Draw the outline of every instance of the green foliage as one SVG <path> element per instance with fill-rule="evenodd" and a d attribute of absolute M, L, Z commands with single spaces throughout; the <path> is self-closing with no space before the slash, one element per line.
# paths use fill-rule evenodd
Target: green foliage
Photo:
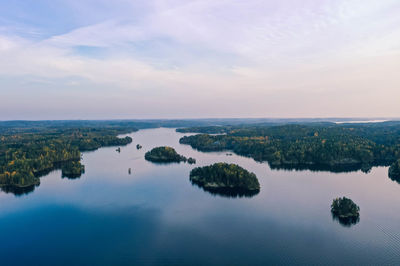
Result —
<path fill-rule="evenodd" d="M 190 173 L 190 180 L 194 183 L 204 188 L 211 189 L 235 189 L 252 190 L 259 191 L 260 187 L 259 183 L 255 174 L 249 172 L 245 169 L 235 164 L 220 163 L 216 163 L 210 166 L 200 167 L 194 168 Z"/>
<path fill-rule="evenodd" d="M 334 199 L 332 204 L 331 207 L 331 212 L 334 218 L 339 220 L 339 222 L 345 225 L 349 225 L 357 223 L 359 220 L 360 213 L 359 215 L 360 208 L 350 199 L 345 197 L 341 198 L 338 198 Z"/>
<path fill-rule="evenodd" d="M 131 124 L 120 124 L 113 122 L 109 124 L 104 123 L 102 127 L 97 128 L 85 127 L 71 127 L 55 126 L 29 127 L 10 127 L 0 128 L 0 166 L 0 186 L 26 187 L 34 185 L 40 182 L 38 177 L 52 170 L 61 168 L 64 176 L 80 176 L 84 168 L 80 163 L 81 151 L 94 150 L 104 146 L 121 145 L 126 145 L 132 141 L 131 137 L 118 138 L 116 135 L 136 130 Z"/>
<path fill-rule="evenodd" d="M 233 129 L 235 127 L 229 126 L 206 126 L 202 127 L 196 127 L 184 128 L 180 128 L 176 129 L 177 132 L 184 133 L 193 133 L 191 132 L 200 133 L 215 134 L 219 134 L 226 133 Z"/>
<path fill-rule="evenodd" d="M 400 181 L 400 159 L 399 159 L 392 164 L 389 169 L 389 177 L 394 180 L 399 181 Z"/>
<path fill-rule="evenodd" d="M 214 135 L 200 134 L 181 138 L 179 143 L 188 144 L 201 151 L 213 151 L 232 150 L 238 154 L 251 157 L 259 161 L 267 161 L 273 167 L 306 166 L 321 165 L 334 169 L 341 166 L 357 165 L 359 169 L 366 169 L 372 165 L 388 165 L 400 157 L 400 123 L 389 124 L 379 125 L 381 126 L 357 125 L 311 124 L 305 125 L 295 124 L 275 126 L 246 126 L 230 128 L 225 135 Z"/>
<path fill-rule="evenodd" d="M 201 151 L 219 151 L 233 148 L 234 137 L 223 135 L 219 135 L 215 136 L 204 134 L 198 134 L 200 135 L 186 136 L 185 136 L 180 139 L 180 143 L 183 144 L 188 144 L 192 146 L 192 147 Z"/>
<path fill-rule="evenodd" d="M 68 161 L 70 162 L 63 163 L 61 168 L 62 172 L 62 177 L 66 177 L 72 179 L 80 177 L 84 172 L 85 170 L 84 165 L 82 165 L 80 161 Z"/>
<path fill-rule="evenodd" d="M 195 159 L 191 157 L 190 156 L 187 160 L 188 163 L 191 164 L 195 164 L 196 163 L 196 159 Z"/>
<path fill-rule="evenodd" d="M 178 154 L 172 147 L 167 146 L 163 146 L 161 147 L 157 147 L 152 149 L 152 150 L 145 153 L 145 159 L 152 162 L 166 163 L 173 162 L 179 162 L 183 161 L 186 162 L 187 158 L 183 156 Z"/>
<path fill-rule="evenodd" d="M 338 198 L 334 199 L 331 208 L 332 213 L 344 218 L 349 217 L 358 217 L 360 208 L 350 199 L 345 197 L 341 198 Z"/>

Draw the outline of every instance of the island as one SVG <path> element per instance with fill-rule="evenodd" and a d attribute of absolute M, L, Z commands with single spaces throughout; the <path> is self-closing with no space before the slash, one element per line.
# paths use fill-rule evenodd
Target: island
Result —
<path fill-rule="evenodd" d="M 389 171 L 388 174 L 391 179 L 398 182 L 400 181 L 400 159 L 395 162 L 389 167 Z"/>
<path fill-rule="evenodd" d="M 195 164 L 196 163 L 196 159 L 195 159 L 191 157 L 190 156 L 187 160 L 188 163 L 191 164 Z"/>
<path fill-rule="evenodd" d="M 149 161 L 159 163 L 186 162 L 187 158 L 177 153 L 174 148 L 167 146 L 160 146 L 162 147 L 157 147 L 152 149 L 152 150 L 145 153 L 145 159 Z"/>
<path fill-rule="evenodd" d="M 250 172 L 236 164 L 216 163 L 215 164 L 208 166 L 194 168 L 190 173 L 190 181 L 204 190 L 211 193 L 231 197 L 238 197 L 245 196 L 249 197 L 259 193 L 260 189 L 260 185 L 255 174 Z"/>
<path fill-rule="evenodd" d="M 360 214 L 359 213 L 360 209 L 359 206 L 354 203 L 351 199 L 344 197 L 342 198 L 337 198 L 333 200 L 331 207 L 331 211 L 333 218 L 338 220 L 342 225 L 349 226 L 358 223 Z"/>
<path fill-rule="evenodd" d="M 138 150 L 142 148 L 143 147 L 139 144 L 137 144 L 136 147 Z"/>

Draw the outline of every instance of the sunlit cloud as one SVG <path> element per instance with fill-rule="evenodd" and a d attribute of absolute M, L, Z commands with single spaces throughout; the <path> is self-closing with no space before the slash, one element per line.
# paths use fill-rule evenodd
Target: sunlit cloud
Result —
<path fill-rule="evenodd" d="M 398 105 L 400 79 L 396 72 L 400 67 L 400 4 L 395 0 L 372 1 L 180 1 L 115 1 L 112 6 L 109 1 L 61 1 L 58 8 L 44 0 L 32 4 L 12 2 L 2 6 L 8 10 L 0 21 L 0 90 L 4 102 L 0 108 L 1 119 L 88 118 L 195 117 L 304 116 L 400 116 Z M 44 112 L 37 102 L 48 105 L 52 112 Z M 47 19 L 44 12 L 52 13 Z"/>

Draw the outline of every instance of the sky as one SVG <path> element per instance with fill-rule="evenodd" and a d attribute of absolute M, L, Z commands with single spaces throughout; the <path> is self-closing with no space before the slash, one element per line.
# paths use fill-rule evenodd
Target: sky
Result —
<path fill-rule="evenodd" d="M 396 0 L 152 0 L 0 0 L 0 120 L 85 119 L 260 117 L 400 117 L 400 1 Z"/>

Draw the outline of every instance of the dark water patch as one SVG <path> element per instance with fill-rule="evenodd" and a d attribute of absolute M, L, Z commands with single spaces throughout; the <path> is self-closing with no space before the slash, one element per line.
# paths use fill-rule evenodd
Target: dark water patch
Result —
<path fill-rule="evenodd" d="M 10 193 L 18 197 L 19 196 L 27 195 L 33 192 L 37 186 L 38 187 L 40 184 L 40 182 L 36 183 L 38 184 L 34 184 L 27 186 L 23 187 L 13 186 L 2 186 L 0 187 L 1 191 L 7 193 L 7 194 Z"/>
<path fill-rule="evenodd" d="M 342 217 L 334 213 L 330 213 L 332 214 L 332 219 L 335 221 L 339 222 L 342 226 L 346 227 L 350 227 L 354 225 L 355 225 L 360 222 L 360 216 L 356 217 Z"/>
<path fill-rule="evenodd" d="M 199 184 L 193 180 L 191 180 L 192 185 L 200 188 L 204 191 L 209 193 L 215 196 L 218 196 L 230 198 L 240 198 L 244 197 L 249 198 L 253 197 L 258 194 L 261 190 L 250 190 L 239 188 L 219 188 L 205 187 L 200 184 Z"/>
<path fill-rule="evenodd" d="M 279 165 L 269 164 L 270 168 L 274 170 L 278 170 L 299 171 L 306 171 L 319 172 L 326 171 L 324 172 L 343 173 L 348 173 L 360 171 L 360 170 L 365 173 L 369 173 L 371 171 L 372 167 L 373 166 L 368 165 L 358 164 L 352 164 L 332 165 L 310 164 L 281 164 Z"/>
<path fill-rule="evenodd" d="M 33 263 L 37 265 L 113 265 L 122 263 L 128 259 L 131 264 L 154 255 L 147 249 L 149 245 L 157 235 L 157 229 L 159 221 L 159 215 L 157 211 L 134 206 L 127 208 L 116 208 L 99 212 L 92 212 L 72 206 L 66 206 L 62 207 L 49 205 L 20 214 L 9 216 L 0 220 L 0 231 L 2 238 L 8 241 L 0 243 L 0 255 L 2 259 L 2 265 L 29 265 Z M 23 256 L 20 255 L 23 250 Z"/>

